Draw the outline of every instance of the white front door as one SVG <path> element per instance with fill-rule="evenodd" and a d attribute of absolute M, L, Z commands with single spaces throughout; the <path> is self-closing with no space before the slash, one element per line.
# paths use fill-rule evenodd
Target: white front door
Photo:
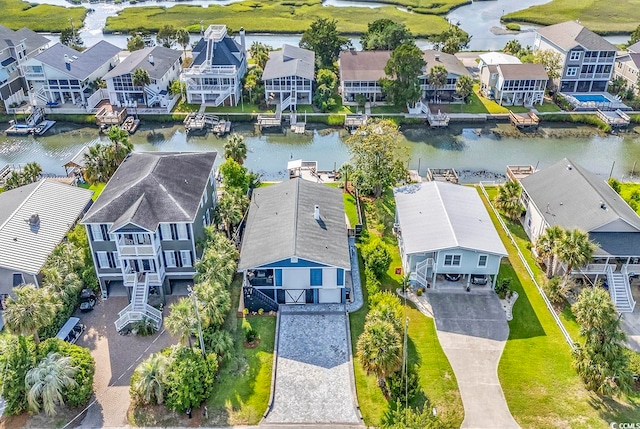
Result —
<path fill-rule="evenodd" d="M 318 302 L 321 303 L 341 303 L 341 289 L 319 289 Z"/>

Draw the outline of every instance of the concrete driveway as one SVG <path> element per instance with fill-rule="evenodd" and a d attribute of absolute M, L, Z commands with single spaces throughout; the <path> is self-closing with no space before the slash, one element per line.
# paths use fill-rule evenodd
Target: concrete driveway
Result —
<path fill-rule="evenodd" d="M 497 367 L 509 333 L 506 316 L 495 293 L 479 294 L 444 292 L 427 293 L 434 314 L 438 338 L 456 376 L 465 412 L 462 428 L 485 429 L 510 429 L 519 427 L 513 418 L 507 406 L 497 375 Z"/>
<path fill-rule="evenodd" d="M 281 425 L 309 425 L 338 425 L 342 428 L 351 427 L 359 427 L 362 423 L 356 411 L 357 402 L 353 377 L 350 342 L 348 331 L 348 318 L 342 305 L 342 311 L 329 305 L 286 306 L 280 305 L 279 317 L 277 355 L 274 367 L 275 375 L 272 407 L 261 425 L 275 428 Z"/>

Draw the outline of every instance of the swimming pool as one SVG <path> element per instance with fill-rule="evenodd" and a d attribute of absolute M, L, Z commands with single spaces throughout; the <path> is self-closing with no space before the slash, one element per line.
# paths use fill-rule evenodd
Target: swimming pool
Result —
<path fill-rule="evenodd" d="M 610 103 L 611 101 L 606 97 L 600 94 L 589 94 L 585 95 L 573 95 L 574 98 L 581 102 L 591 102 L 606 103 Z"/>

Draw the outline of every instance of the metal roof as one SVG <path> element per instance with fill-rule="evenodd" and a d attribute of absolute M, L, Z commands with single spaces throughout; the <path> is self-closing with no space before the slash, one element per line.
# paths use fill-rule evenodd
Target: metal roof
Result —
<path fill-rule="evenodd" d="M 103 79 L 106 79 L 131 73 L 139 68 L 147 71 L 151 79 L 161 79 L 174 65 L 180 59 L 182 52 L 160 46 L 156 46 L 135 51 L 129 55 L 105 75 Z M 149 60 L 149 55 L 153 56 L 153 64 Z"/>
<path fill-rule="evenodd" d="M 412 184 L 394 189 L 397 216 L 399 221 L 405 254 L 424 253 L 457 248 L 499 255 L 507 255 L 506 250 L 475 188 L 443 182 L 425 182 L 420 184 Z"/>
<path fill-rule="evenodd" d="M 269 59 L 266 64 L 262 77 L 263 80 L 271 79 L 290 76 L 296 76 L 313 80 L 315 67 L 315 52 L 290 45 L 284 44 L 282 50 L 273 51 L 269 53 Z"/>
<path fill-rule="evenodd" d="M 510 64 L 521 64 L 521 61 L 516 57 L 512 55 L 507 54 L 500 52 L 487 52 L 489 53 L 480 54 L 478 58 L 487 65 Z"/>
<path fill-rule="evenodd" d="M 579 46 L 590 51 L 618 51 L 616 47 L 601 36 L 597 34 L 575 21 L 567 21 L 562 23 L 557 24 L 536 29 L 537 33 L 564 51 L 568 51 Z"/>
<path fill-rule="evenodd" d="M 348 245 L 343 196 L 341 190 L 329 186 L 300 179 L 294 179 L 254 190 L 247 219 L 238 267 L 240 271 L 294 257 L 350 270 L 350 255 Z M 315 204 L 319 206 L 321 221 L 316 221 L 314 217 Z"/>
<path fill-rule="evenodd" d="M 0 194 L 0 256 L 0 267 L 6 268 L 33 274 L 39 273 L 54 247 L 62 241 L 69 229 L 75 222 L 90 203 L 93 191 L 63 184 L 51 179 L 47 179 L 9 191 Z M 28 220 L 33 213 L 39 216 L 39 224 L 35 227 L 29 225 Z"/>
<path fill-rule="evenodd" d="M 77 51 L 59 43 L 52 46 L 43 52 L 35 56 L 30 62 L 37 61 L 50 66 L 71 76 L 80 80 L 84 80 L 106 63 L 108 63 L 120 52 L 119 48 L 101 39 L 97 44 L 82 52 Z M 71 60 L 68 69 L 65 60 L 65 54 Z"/>

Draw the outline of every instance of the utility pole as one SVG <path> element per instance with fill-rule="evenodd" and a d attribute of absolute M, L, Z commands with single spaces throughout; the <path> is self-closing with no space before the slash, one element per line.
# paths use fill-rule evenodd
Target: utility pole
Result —
<path fill-rule="evenodd" d="M 189 293 L 193 300 L 196 318 L 198 323 L 198 329 L 200 346 L 203 358 L 206 359 L 206 354 L 202 329 L 200 316 L 199 315 L 198 303 L 196 294 L 190 285 L 187 289 L 188 289 Z"/>

